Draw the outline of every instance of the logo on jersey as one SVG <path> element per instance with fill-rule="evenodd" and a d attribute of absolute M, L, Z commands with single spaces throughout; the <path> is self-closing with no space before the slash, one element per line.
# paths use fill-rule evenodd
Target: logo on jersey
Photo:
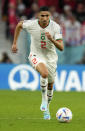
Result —
<path fill-rule="evenodd" d="M 45 38 L 45 33 L 41 33 L 41 40 L 43 40 L 44 42 Z"/>
<path fill-rule="evenodd" d="M 31 66 L 27 65 L 19 65 L 17 66 L 11 70 L 10 75 L 9 73 L 8 81 L 11 89 L 14 90 L 21 89 L 25 89 L 36 90 L 38 86 L 39 78 L 37 73 Z"/>

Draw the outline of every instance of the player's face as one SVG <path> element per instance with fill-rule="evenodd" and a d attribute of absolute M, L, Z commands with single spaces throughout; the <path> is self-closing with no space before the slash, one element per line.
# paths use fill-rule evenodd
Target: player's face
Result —
<path fill-rule="evenodd" d="M 50 12 L 48 11 L 41 11 L 39 14 L 39 20 L 41 24 L 45 24 L 45 25 L 49 23 L 50 16 Z"/>

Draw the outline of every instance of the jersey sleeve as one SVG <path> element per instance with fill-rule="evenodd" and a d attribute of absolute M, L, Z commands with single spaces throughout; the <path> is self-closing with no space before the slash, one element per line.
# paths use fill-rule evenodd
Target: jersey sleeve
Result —
<path fill-rule="evenodd" d="M 32 24 L 31 20 L 24 20 L 23 22 L 23 26 L 22 24 L 23 29 L 25 29 L 30 30 L 31 28 L 31 22 Z"/>
<path fill-rule="evenodd" d="M 55 25 L 54 29 L 55 27 L 55 33 L 54 38 L 55 40 L 62 39 L 64 38 L 62 38 L 62 34 L 61 27 L 59 25 Z"/>

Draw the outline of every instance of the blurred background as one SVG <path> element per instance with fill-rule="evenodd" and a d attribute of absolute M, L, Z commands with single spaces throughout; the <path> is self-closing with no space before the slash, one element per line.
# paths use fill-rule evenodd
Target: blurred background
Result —
<path fill-rule="evenodd" d="M 70 65 L 77 64 L 85 64 L 85 1 L 83 0 L 39 0 L 4 0 L 2 1 L 0 0 L 0 63 L 14 63 L 19 64 L 24 63 L 28 63 L 27 57 L 29 54 L 30 48 L 29 50 L 30 44 L 30 34 L 28 34 L 24 29 L 21 33 L 18 40 L 18 49 L 19 49 L 17 54 L 13 54 L 11 51 L 12 42 L 13 42 L 14 33 L 16 25 L 20 20 L 35 19 L 37 18 L 37 14 L 39 9 L 39 7 L 44 6 L 44 5 L 49 7 L 52 15 L 51 18 L 52 19 L 61 26 L 63 35 L 63 39 L 65 47 L 64 51 L 62 53 L 56 49 L 57 53 L 58 51 L 59 59 L 59 64 L 72 64 Z"/>

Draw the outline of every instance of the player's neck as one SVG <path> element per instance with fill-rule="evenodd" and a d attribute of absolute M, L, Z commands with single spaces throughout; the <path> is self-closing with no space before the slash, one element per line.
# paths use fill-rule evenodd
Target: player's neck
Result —
<path fill-rule="evenodd" d="M 38 24 L 43 28 L 46 28 L 49 24 L 49 22 L 45 24 L 44 24 L 39 21 L 38 20 Z"/>

